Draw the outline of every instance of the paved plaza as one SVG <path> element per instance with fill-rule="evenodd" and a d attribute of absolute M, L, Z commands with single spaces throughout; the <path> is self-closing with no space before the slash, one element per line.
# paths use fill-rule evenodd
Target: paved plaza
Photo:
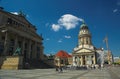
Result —
<path fill-rule="evenodd" d="M 0 79 L 120 79 L 120 74 L 119 76 L 120 71 L 120 67 L 110 67 L 101 69 L 87 70 L 65 70 L 61 73 L 55 71 L 55 69 L 41 69 L 25 70 L 0 70 Z"/>

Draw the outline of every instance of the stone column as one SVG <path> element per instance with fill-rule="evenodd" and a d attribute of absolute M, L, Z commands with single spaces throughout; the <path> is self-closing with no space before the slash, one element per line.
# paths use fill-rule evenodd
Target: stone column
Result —
<path fill-rule="evenodd" d="M 37 46 L 36 51 L 37 49 L 36 58 L 39 59 L 40 59 L 40 44 L 38 42 Z"/>
<path fill-rule="evenodd" d="M 4 48 L 3 55 L 7 55 L 8 49 L 9 44 L 8 46 L 9 39 L 8 36 L 8 31 L 5 31 L 5 35 Z"/>
<path fill-rule="evenodd" d="M 35 58 L 37 58 L 37 42 L 35 42 Z"/>
<path fill-rule="evenodd" d="M 29 44 L 28 47 L 29 45 L 28 50 L 28 57 L 30 60 L 31 50 L 31 40 L 29 40 Z"/>
<path fill-rule="evenodd" d="M 73 66 L 76 66 L 75 60 L 76 62 L 75 57 L 76 56 L 73 56 Z"/>
<path fill-rule="evenodd" d="M 96 63 L 96 58 L 94 54 L 93 56 L 93 61 L 95 65 Z"/>
<path fill-rule="evenodd" d="M 85 66 L 87 63 L 87 56 L 85 56 Z"/>
<path fill-rule="evenodd" d="M 34 43 L 34 47 L 33 50 L 35 50 L 31 53 L 33 53 L 33 58 L 36 59 L 37 49 L 37 42 Z"/>
<path fill-rule="evenodd" d="M 91 55 L 89 56 L 90 60 L 90 66 L 92 63 L 92 56 Z"/>
<path fill-rule="evenodd" d="M 81 67 L 83 64 L 83 56 L 81 56 Z"/>
<path fill-rule="evenodd" d="M 13 53 L 15 53 L 16 48 L 17 50 L 18 44 L 18 37 L 19 36 L 15 35 L 15 41 Z"/>
<path fill-rule="evenodd" d="M 79 62 L 80 60 L 78 56 L 77 57 L 77 66 L 79 66 Z"/>
<path fill-rule="evenodd" d="M 39 54 L 40 56 L 39 57 L 40 59 L 44 59 L 44 53 L 43 55 L 44 50 L 43 52 L 44 48 L 40 43 L 39 47 L 40 49 Z"/>
<path fill-rule="evenodd" d="M 25 43 L 25 38 L 23 38 L 22 47 L 22 53 L 20 54 L 24 55 Z"/>

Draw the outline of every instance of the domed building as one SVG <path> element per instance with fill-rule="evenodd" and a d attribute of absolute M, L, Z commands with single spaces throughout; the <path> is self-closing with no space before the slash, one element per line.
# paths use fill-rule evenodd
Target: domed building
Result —
<path fill-rule="evenodd" d="M 74 48 L 72 55 L 73 53 L 73 66 L 78 66 L 91 65 L 95 65 L 97 62 L 96 63 L 97 59 L 96 61 L 97 56 L 96 58 L 96 52 L 95 48 L 92 43 L 91 39 L 92 37 L 88 27 L 84 22 L 80 27 L 80 29 L 78 37 L 78 46 Z"/>
<path fill-rule="evenodd" d="M 54 60 L 55 66 L 64 66 L 68 65 L 72 63 L 72 56 L 70 55 L 66 52 L 62 50 L 60 50 L 55 56 Z"/>

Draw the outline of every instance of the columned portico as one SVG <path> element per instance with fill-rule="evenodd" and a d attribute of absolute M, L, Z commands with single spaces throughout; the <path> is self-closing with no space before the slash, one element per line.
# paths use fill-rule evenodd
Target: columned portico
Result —
<path fill-rule="evenodd" d="M 4 32 L 5 36 L 4 37 L 4 48 L 2 56 L 3 55 L 7 55 L 9 44 L 8 46 L 9 40 L 9 35 L 7 30 L 5 31 Z"/>
<path fill-rule="evenodd" d="M 83 23 L 80 28 L 80 31 L 78 37 L 78 46 L 74 48 L 73 55 L 74 55 L 73 60 L 74 64 L 73 62 L 74 67 L 75 65 L 78 66 L 95 65 L 96 63 L 96 53 L 95 55 L 96 51 L 95 53 L 95 48 L 92 44 L 91 37 L 91 33 L 90 33 L 88 28 L 86 24 L 84 23 Z"/>
<path fill-rule="evenodd" d="M 27 20 L 23 14 L 21 13 L 17 15 L 11 13 L 4 10 L 0 10 L 0 57 L 5 57 L 10 56 L 10 58 L 13 57 L 18 56 L 18 59 L 20 55 L 25 64 L 27 61 L 27 63 L 31 60 L 35 61 L 39 59 L 37 58 L 41 59 L 40 58 L 43 54 L 43 47 L 41 43 L 42 43 L 43 39 L 41 35 L 37 34 L 36 29 L 37 31 L 37 28 Z M 3 59 L 1 63 L 0 61 L 0 67 L 1 69 L 1 64 L 5 63 Z M 9 65 L 8 62 L 7 64 Z"/>
<path fill-rule="evenodd" d="M 81 55 L 79 56 L 74 56 L 73 59 L 73 65 L 76 66 L 91 65 L 94 64 L 95 65 L 96 64 L 96 60 L 95 55 Z"/>

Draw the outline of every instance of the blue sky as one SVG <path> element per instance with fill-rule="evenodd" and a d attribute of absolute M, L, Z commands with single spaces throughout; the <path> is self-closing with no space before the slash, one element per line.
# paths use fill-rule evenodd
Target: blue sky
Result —
<path fill-rule="evenodd" d="M 120 56 L 120 0 L 0 0 L 0 6 L 4 7 L 4 11 L 5 10 L 9 12 L 18 12 L 21 10 L 26 14 L 26 18 L 34 25 L 36 26 L 38 30 L 37 31 L 38 34 L 42 34 L 44 39 L 43 44 L 44 42 L 44 53 L 47 54 L 54 54 L 60 50 L 64 50 L 68 52 L 69 53 L 71 53 L 73 49 L 78 43 L 78 34 L 80 27 L 81 23 L 82 24 L 81 20 L 84 19 L 84 20 L 88 26 L 92 34 L 92 41 L 94 46 L 98 48 L 100 47 L 104 47 L 106 49 L 105 43 L 103 43 L 103 40 L 107 34 L 108 38 L 109 47 L 112 52 L 114 56 Z M 68 18 L 70 19 L 65 19 Z"/>

